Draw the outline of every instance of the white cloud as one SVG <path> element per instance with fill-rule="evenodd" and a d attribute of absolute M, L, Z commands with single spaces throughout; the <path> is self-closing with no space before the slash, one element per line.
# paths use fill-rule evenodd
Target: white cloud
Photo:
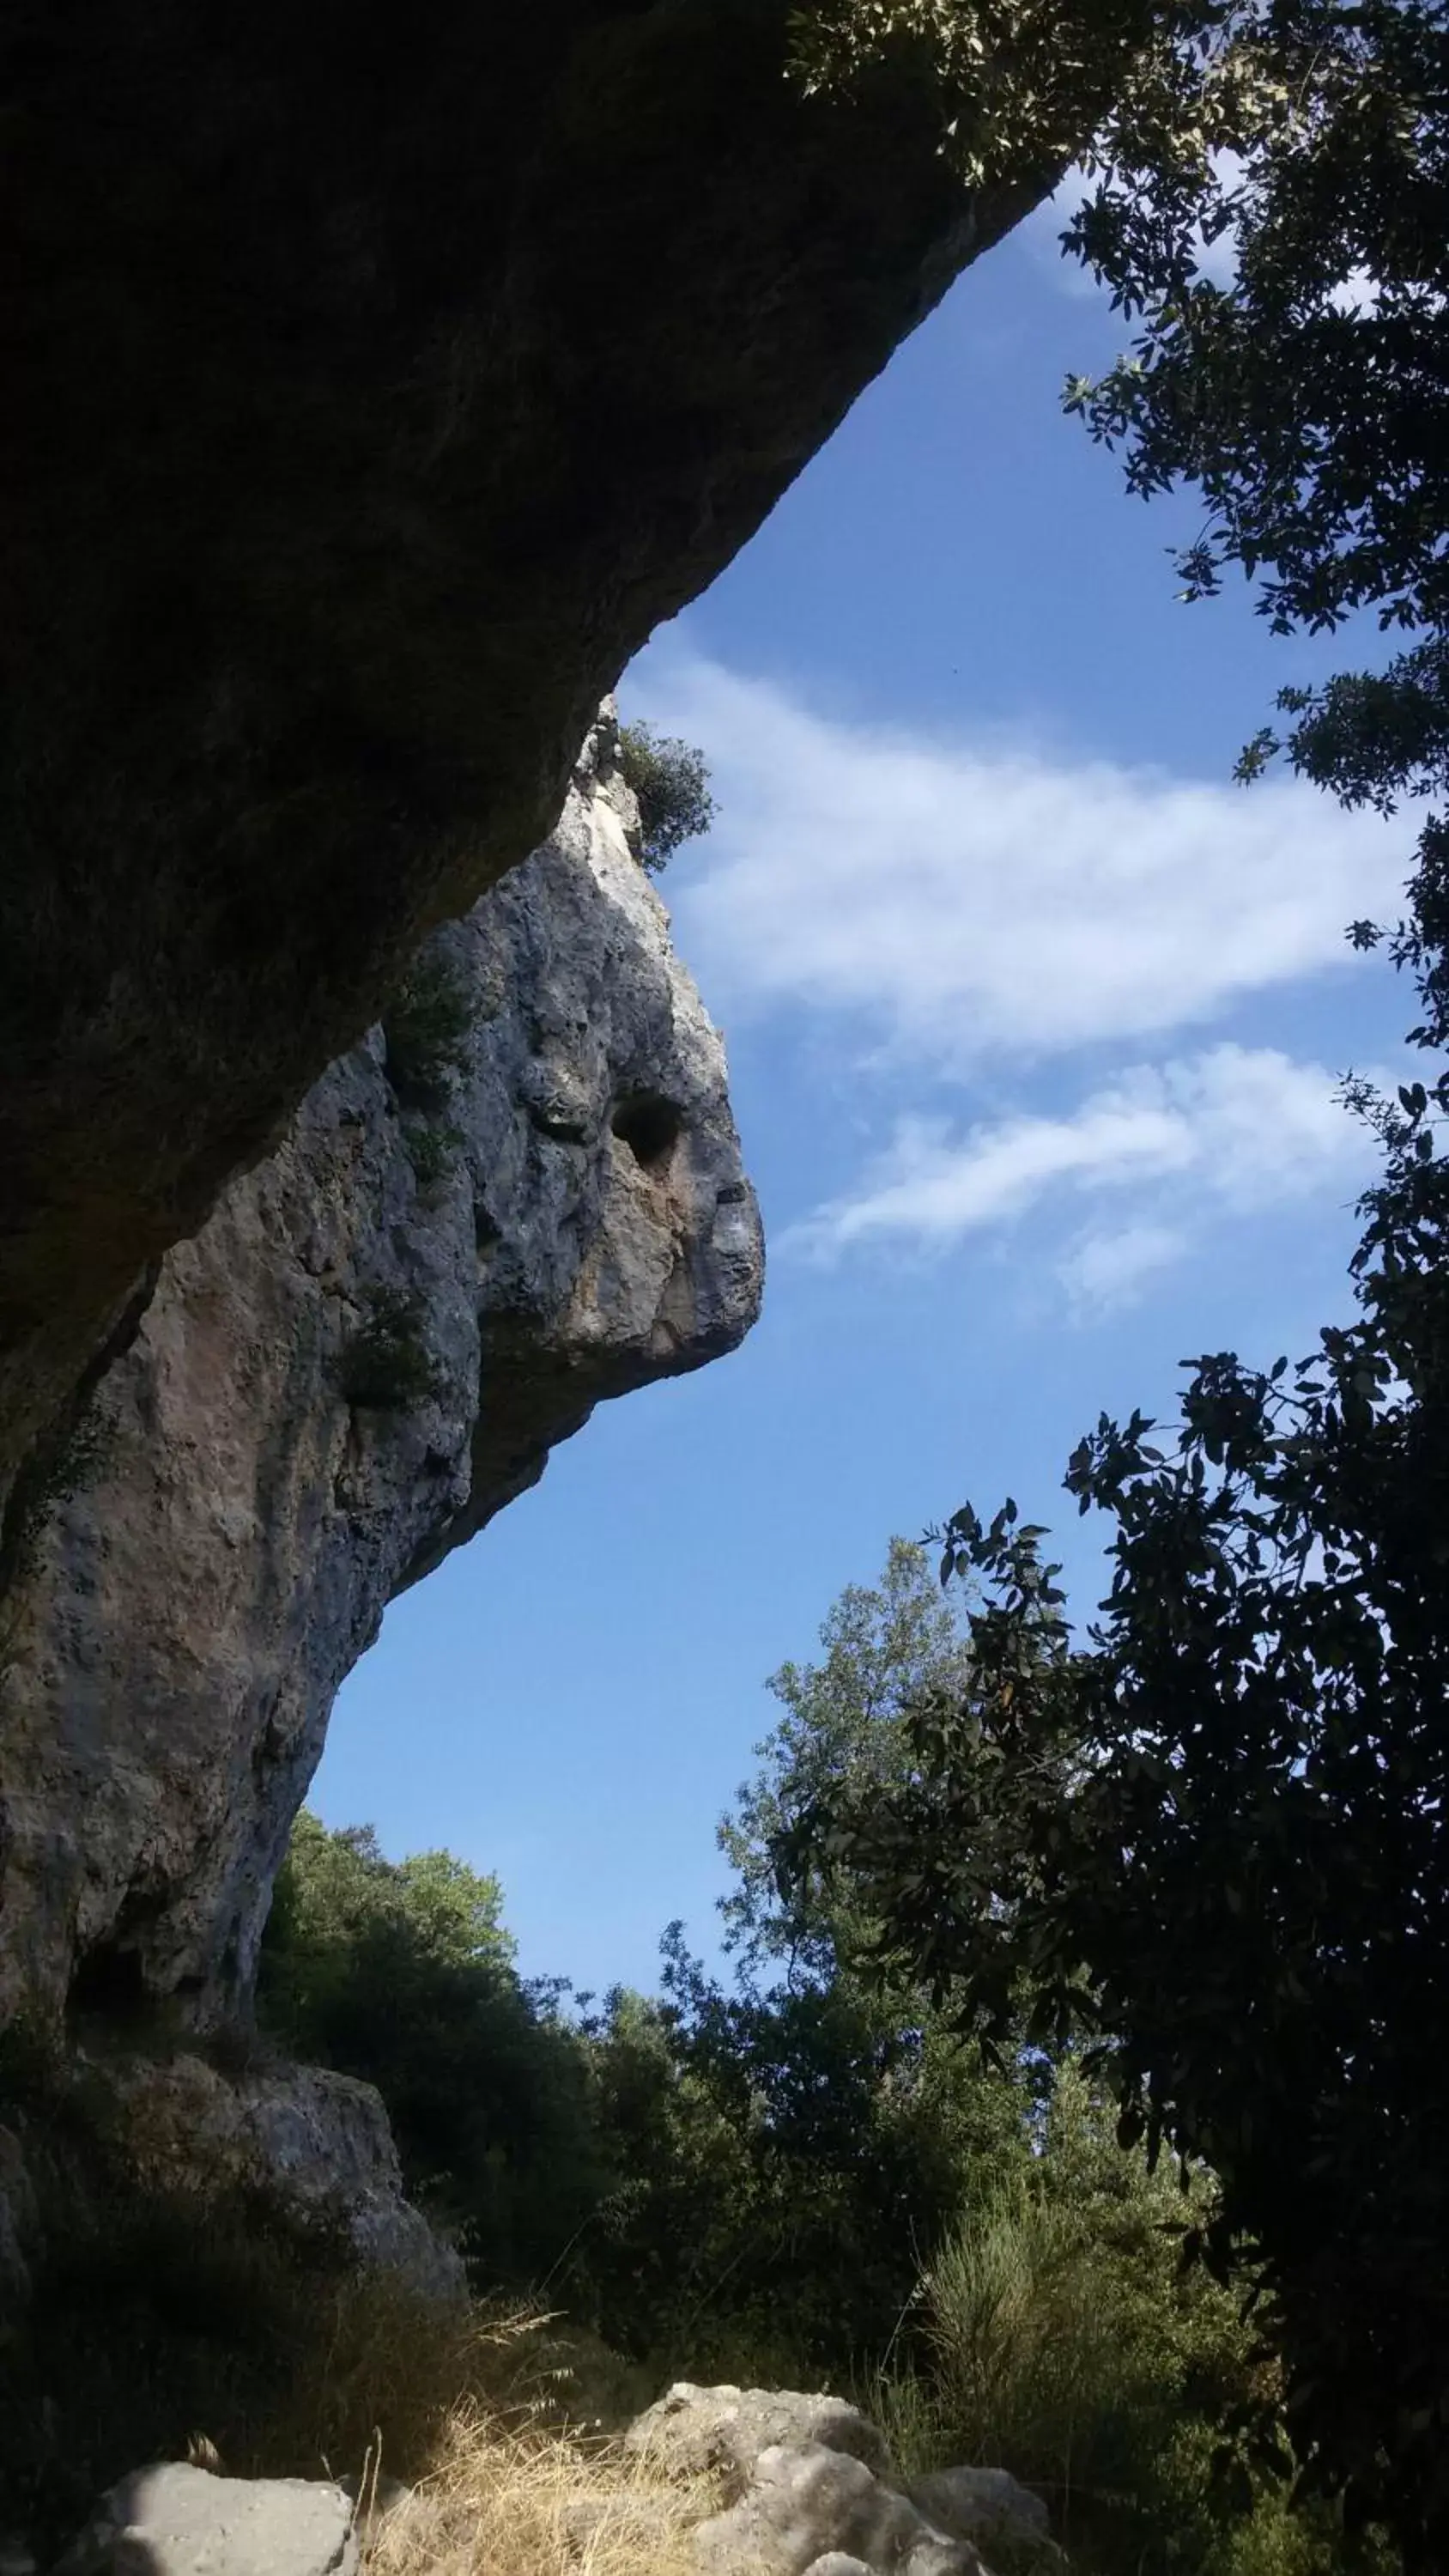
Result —
<path fill-rule="evenodd" d="M 1046 1208 L 1053 1216 L 1130 1191 L 1133 1209 L 1126 1227 L 1096 1222 L 1057 1267 L 1067 1287 L 1084 1297 L 1120 1296 L 1149 1272 L 1184 1253 L 1203 1218 L 1276 1209 L 1333 1183 L 1347 1194 L 1364 1174 L 1372 1154 L 1363 1129 L 1336 1102 L 1334 1077 L 1322 1066 L 1295 1062 L 1276 1050 L 1223 1045 L 1191 1058 L 1134 1068 L 1059 1117 L 1017 1115 L 956 1134 L 942 1121 L 902 1120 L 888 1151 L 866 1170 L 856 1187 L 789 1232 L 783 1246 L 828 1259 L 869 1241 L 940 1247 Z"/>
<path fill-rule="evenodd" d="M 1191 1235 L 1182 1228 L 1146 1221 L 1129 1223 L 1114 1230 L 1095 1230 L 1084 1235 L 1057 1265 L 1057 1278 L 1074 1305 L 1093 1313 L 1107 1312 L 1135 1301 L 1148 1279 L 1179 1263 L 1191 1248 Z"/>
<path fill-rule="evenodd" d="M 1207 1023 L 1253 992 L 1350 964 L 1343 927 L 1351 917 L 1393 906 L 1407 866 L 1408 828 L 1342 810 L 1307 784 L 1277 777 L 1249 791 L 1035 750 L 834 721 L 805 709 L 778 688 L 700 660 L 667 660 L 641 676 L 644 712 L 707 749 L 722 809 L 703 873 L 674 895 L 685 951 L 722 1004 L 853 1014 L 869 1036 L 946 1074 Z"/>

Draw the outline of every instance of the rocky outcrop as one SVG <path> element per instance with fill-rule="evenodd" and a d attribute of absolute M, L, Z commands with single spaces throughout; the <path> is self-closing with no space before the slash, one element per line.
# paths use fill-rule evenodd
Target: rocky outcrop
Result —
<path fill-rule="evenodd" d="M 923 2515 L 944 2532 L 969 2541 L 989 2557 L 1014 2568 L 1046 2572 L 1063 2564 L 1062 2554 L 1052 2541 L 1046 2501 L 1002 2468 L 957 2465 L 931 2472 L 906 2482 L 906 2494 Z"/>
<path fill-rule="evenodd" d="M 1004 141 L 980 186 L 962 188 L 941 149 L 943 104 L 911 51 L 843 98 L 811 97 L 785 76 L 792 0 L 430 0 L 199 10 L 188 0 L 2 0 L 0 44 L 7 141 L 0 180 L 0 547 L 3 552 L 4 864 L 0 871 L 0 1500 L 22 1457 L 40 1482 L 77 1384 L 132 1330 L 139 1275 L 203 1222 L 228 1178 L 271 1148 L 310 1084 L 366 1027 L 420 936 L 461 911 L 550 826 L 587 718 L 637 646 L 726 563 L 947 282 L 1048 191 L 1159 9 L 1146 0 L 1061 0 L 1052 60 L 1073 66 L 1074 117 Z"/>
<path fill-rule="evenodd" d="M 371 2085 L 325 2069 L 278 2065 L 224 2073 L 193 2054 L 171 2056 L 104 2055 L 74 2068 L 127 2177 L 128 2187 L 159 2206 L 264 2211 L 281 2216 L 296 2246 L 324 2247 L 336 2268 L 391 2272 L 429 2306 L 448 2307 L 467 2295 L 462 2257 L 405 2198 L 399 2158 L 381 2097 Z M 4 2167 L 0 2161 L 0 2212 L 3 2208 Z"/>
<path fill-rule="evenodd" d="M 292 2569 L 294 2541 L 336 2546 L 350 2493 L 381 2567 L 445 2567 L 477 2554 L 489 2504 L 531 2533 L 540 2565 L 657 2567 L 693 2576 L 991 2576 L 969 2533 L 948 2518 L 934 2523 L 895 2473 L 882 2434 L 858 2410 L 825 2395 L 678 2384 L 630 2428 L 619 2453 L 594 2443 L 577 2455 L 562 2446 L 513 2492 L 486 2474 L 433 2480 L 383 2493 L 351 2478 L 326 2488 L 292 2481 L 213 2479 L 209 2495 L 197 2468 L 163 2467 L 123 2481 L 110 2491 L 55 2576 L 104 2576 L 143 2563 L 161 2576 L 253 2576 L 253 2534 L 276 2523 L 277 2566 Z M 969 2519 L 969 2497 L 991 2497 L 994 2537 L 1013 2576 L 1059 2576 L 1066 2562 L 1047 2536 L 1046 2506 L 1003 2470 L 956 2468 L 936 2475 Z M 127 2532 L 144 2534 L 157 2556 L 126 2555 Z M 524 2456 L 504 2441 L 499 2456 L 506 2463 Z M 534 2533 L 541 2498 L 547 2520 Z"/>
<path fill-rule="evenodd" d="M 0 2017 L 100 2019 L 112 2044 L 128 2025 L 202 2032 L 245 2015 L 273 1876 L 321 1749 L 333 1696 L 394 1597 L 540 1474 L 551 1446 L 580 1428 L 596 1402 L 728 1352 L 755 1318 L 761 1287 L 761 1235 L 729 1108 L 722 1046 L 668 940 L 666 915 L 627 843 L 635 813 L 614 767 L 608 718 L 591 736 L 557 830 L 531 860 L 423 950 L 392 1015 L 315 1085 L 279 1152 L 229 1189 L 202 1233 L 168 1254 L 130 1344 L 101 1376 L 65 1472 L 26 1532 L 26 1566 L 7 1606 L 0 1691 Z"/>
<path fill-rule="evenodd" d="M 353 2576 L 360 2560 L 353 2505 L 340 2485 L 320 2480 L 230 2478 L 179 2462 L 146 2468 L 123 2479 L 103 2497 L 92 2520 L 59 2561 L 52 2576 Z"/>
<path fill-rule="evenodd" d="M 713 2477 L 729 2502 L 745 2494 L 756 2462 L 767 2449 L 782 2446 L 836 2451 L 860 2462 L 875 2476 L 889 2475 L 889 2452 L 883 2435 L 874 2423 L 849 2402 L 827 2394 L 740 2388 L 731 2384 L 708 2386 L 679 2381 L 631 2425 L 623 2441 L 626 2453 L 662 2465 L 672 2477 Z"/>
<path fill-rule="evenodd" d="M 625 2453 L 680 2482 L 710 2482 L 722 2509 L 700 2520 L 692 2533 L 692 2556 L 701 2576 L 988 2576 L 983 2551 L 1013 2568 L 1047 2576 L 1065 2563 L 1050 2537 L 1045 2503 L 1003 2470 L 952 2466 L 911 2482 L 897 2471 L 880 2428 L 847 2401 L 817 2393 L 755 2390 L 680 2382 L 636 2421 L 624 2438 Z"/>
<path fill-rule="evenodd" d="M 986 2576 L 975 2548 L 936 2529 L 902 2494 L 880 2481 L 861 2460 L 827 2447 L 801 2443 L 768 2447 L 754 2461 L 746 2490 L 736 2503 L 701 2523 L 693 2535 L 695 2559 L 702 2576 L 843 2576 L 842 2568 L 871 2570 L 871 2576 Z"/>

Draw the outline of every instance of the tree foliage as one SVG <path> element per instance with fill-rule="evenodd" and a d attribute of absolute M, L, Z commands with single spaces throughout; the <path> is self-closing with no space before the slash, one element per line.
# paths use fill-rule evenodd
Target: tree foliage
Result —
<path fill-rule="evenodd" d="M 614 1997 L 596 2031 L 597 2077 L 614 2166 L 630 2180 L 587 2254 L 600 2319 L 635 2352 L 654 2346 L 673 2367 L 735 2371 L 749 2353 L 756 2375 L 842 2377 L 888 2346 L 912 2298 L 919 2265 L 954 2218 L 963 2194 L 984 2192 L 1026 2155 L 1028 2090 L 1014 2075 L 990 2075 L 951 2029 L 931 2018 L 912 1982 L 885 1991 L 858 1973 L 864 1929 L 821 1883 L 781 1905 L 770 1850 L 779 1823 L 824 1781 L 896 1777 L 904 1761 L 903 1707 L 924 1680 L 959 1672 L 962 1648 L 955 1611 L 941 1602 L 923 1549 L 893 1541 L 879 1586 L 848 1586 L 821 1628 L 822 1661 L 782 1667 L 769 1686 L 786 1711 L 719 1832 L 735 1881 L 721 1906 L 737 1971 L 726 1985 L 690 1955 L 678 1925 L 665 1937 L 661 2001 Z"/>
<path fill-rule="evenodd" d="M 658 874 L 687 840 L 707 834 L 718 809 L 709 787 L 709 772 L 704 752 L 678 738 L 662 736 L 644 722 L 620 728 L 619 752 L 622 777 L 636 799 L 639 816 L 638 855 L 647 873 Z"/>
<path fill-rule="evenodd" d="M 978 184 L 1011 160 L 1055 176 L 1087 145 L 1098 117 L 1143 68 L 1217 13 L 1190 0 L 1099 0 L 1093 9 L 1062 9 L 1059 0 L 820 0 L 791 12 L 791 70 L 807 94 L 852 95 L 891 79 L 924 86 L 938 101 L 942 151 L 968 185 Z"/>
<path fill-rule="evenodd" d="M 455 2229 L 481 2285 L 522 2285 L 542 2276 L 608 2185 L 589 2097 L 588 2071 L 559 2009 L 559 1988 L 520 1980 L 501 1919 L 499 1883 L 441 1851 L 389 1863 L 369 1827 L 330 1831 L 306 1812 L 298 1818 L 264 1938 L 259 1994 L 262 2025 L 295 2054 L 376 2083 L 389 2109 L 409 2188 Z"/>
<path fill-rule="evenodd" d="M 891 1541 L 878 1586 L 846 1586 L 820 1630 L 821 1662 L 783 1665 L 766 1685 L 786 1714 L 756 1750 L 760 1766 L 721 1823 L 717 1839 L 732 1868 L 734 1884 L 721 1903 L 727 1946 L 751 1973 L 785 1972 L 793 1983 L 823 1983 L 859 1962 L 868 1929 L 853 1918 L 845 1890 L 822 1879 L 780 1889 L 774 1849 L 788 1820 L 830 1784 L 849 1781 L 864 1788 L 903 1776 L 909 1761 L 906 1714 L 927 1692 L 949 1688 L 963 1680 L 967 1650 L 961 1616 L 935 1583 L 927 1549 L 898 1537 Z"/>
<path fill-rule="evenodd" d="M 1023 2008 L 1043 2044 L 1085 2032 L 1120 2103 L 1121 2135 L 1211 2166 L 1222 2200 L 1186 2242 L 1222 2274 L 1237 2263 L 1283 2361 L 1292 2440 L 1311 2477 L 1392 2526 L 1415 2569 L 1449 2558 L 1449 2209 L 1440 2154 L 1449 2090 L 1438 2039 L 1449 2005 L 1449 1164 L 1441 1148 L 1449 1035 L 1449 835 L 1431 812 L 1392 953 L 1416 981 L 1426 1073 L 1389 1100 L 1348 1085 L 1384 1147 L 1352 1267 L 1357 1310 L 1295 1368 L 1214 1353 L 1193 1363 L 1176 1425 L 1101 1420 L 1072 1456 L 1067 1489 L 1110 1525 L 1111 1589 L 1088 1639 L 1074 1643 L 1040 1530 L 962 1510 L 944 1531 L 943 1567 L 983 1584 L 966 1690 L 923 1700 L 912 1716 L 910 1777 L 866 1798 L 845 1782 L 785 1836 L 787 1866 L 842 1873 L 892 1975 L 916 1974 L 998 2044 Z M 1409 643 L 1381 668 L 1282 696 L 1292 727 L 1248 746 L 1245 779 L 1278 751 L 1349 804 L 1434 795 L 1445 788 L 1449 352 L 1445 206 L 1449 38 L 1442 6 L 1269 5 L 1220 11 L 1211 39 L 1130 98 L 1100 147 L 1098 187 L 1071 236 L 1143 326 L 1135 350 L 1100 384 L 1069 389 L 1097 436 L 1127 443 L 1129 482 L 1148 495 L 1185 480 L 1204 492 L 1207 528 L 1180 562 L 1189 596 L 1208 595 L 1233 563 L 1259 583 L 1259 606 L 1279 631 L 1335 627 L 1364 610 Z M 1201 245 L 1230 230 L 1237 259 L 1230 285 L 1201 274 Z"/>
<path fill-rule="evenodd" d="M 1449 285 L 1449 15 L 1437 0 L 1234 0 L 1198 46 L 1170 50 L 1123 100 L 1091 156 L 1097 184 L 1065 238 L 1141 327 L 1136 342 L 1101 381 L 1073 380 L 1067 398 L 1098 439 L 1125 447 L 1128 488 L 1147 497 L 1186 481 L 1202 492 L 1206 523 L 1178 561 L 1186 598 L 1213 595 L 1232 565 L 1258 584 L 1257 606 L 1277 632 L 1334 629 L 1365 610 L 1394 638 L 1415 638 L 1383 668 L 1280 695 L 1287 731 L 1266 728 L 1244 754 L 1245 776 L 1282 748 L 1298 769 L 1352 804 L 1443 788 L 1449 732 L 1445 622 L 1449 598 L 1449 390 L 1444 321 Z M 1230 282 L 1203 269 L 1209 244 L 1231 250 Z"/>

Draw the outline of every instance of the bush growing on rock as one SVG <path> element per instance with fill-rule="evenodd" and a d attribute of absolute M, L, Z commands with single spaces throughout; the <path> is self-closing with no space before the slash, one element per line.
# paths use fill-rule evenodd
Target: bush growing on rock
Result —
<path fill-rule="evenodd" d="M 412 1101 L 438 1102 L 467 1067 L 467 1041 L 474 1022 L 475 1003 L 461 975 L 445 956 L 425 955 L 417 960 L 388 1005 L 383 1023 L 388 1075 L 401 1097 Z"/>
<path fill-rule="evenodd" d="M 718 808 L 709 789 L 709 772 L 703 752 L 678 738 L 660 736 L 647 723 L 621 727 L 619 738 L 620 768 L 639 808 L 639 857 L 647 873 L 659 873 L 686 840 L 707 834 Z"/>
<path fill-rule="evenodd" d="M 342 1391 L 349 1404 L 359 1410 L 410 1411 L 437 1394 L 437 1369 L 424 1341 L 422 1300 L 416 1293 L 400 1288 L 375 1288 L 367 1293 L 364 1318 L 354 1330 L 341 1355 L 338 1374 Z"/>

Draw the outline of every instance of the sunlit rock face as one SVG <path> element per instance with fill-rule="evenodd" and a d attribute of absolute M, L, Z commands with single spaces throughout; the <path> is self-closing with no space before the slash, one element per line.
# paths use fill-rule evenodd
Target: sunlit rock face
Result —
<path fill-rule="evenodd" d="M 557 829 L 542 849 L 422 951 L 413 990 L 461 1020 L 431 1067 L 381 1026 L 316 1083 L 279 1152 L 230 1187 L 202 1232 L 166 1256 L 137 1335 L 101 1379 L 59 1491 L 30 1537 L 27 1566 L 6 1611 L 0 1731 L 0 2019 L 21 2009 L 117 2024 L 162 2008 L 179 2027 L 206 2030 L 246 2012 L 272 1882 L 343 1678 L 376 1634 L 386 1603 L 539 1477 L 552 1445 L 580 1429 L 596 1402 L 728 1353 L 755 1320 L 762 1286 L 762 1234 L 731 1117 L 722 1044 L 670 945 L 666 913 L 630 850 L 633 804 L 614 767 L 615 728 L 607 715 L 590 737 Z"/>

